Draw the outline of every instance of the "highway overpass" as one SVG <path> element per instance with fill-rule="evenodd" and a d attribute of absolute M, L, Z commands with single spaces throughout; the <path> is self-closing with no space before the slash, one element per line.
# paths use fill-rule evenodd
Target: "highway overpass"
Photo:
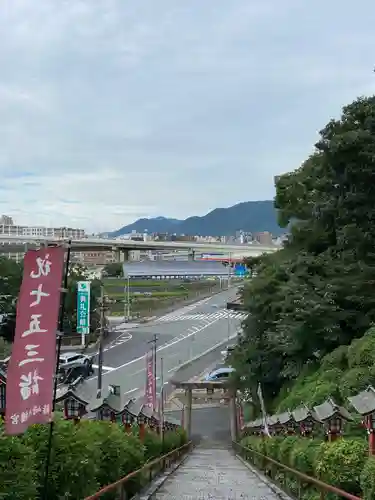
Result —
<path fill-rule="evenodd" d="M 139 241 L 88 237 L 83 239 L 72 240 L 72 249 L 75 251 L 88 251 L 111 250 L 121 252 L 126 255 L 130 250 L 187 250 L 190 252 L 221 252 L 229 255 L 234 253 L 238 256 L 256 256 L 266 253 L 271 253 L 277 251 L 280 247 L 273 245 L 268 246 L 257 244 L 226 244 L 218 242 L 214 243 L 180 242 L 160 241 Z M 28 247 L 47 245 L 59 245 L 67 242 L 67 239 L 55 238 L 43 238 L 31 236 L 14 236 L 0 234 L 0 253 L 5 253 L 15 251 L 22 251 Z"/>

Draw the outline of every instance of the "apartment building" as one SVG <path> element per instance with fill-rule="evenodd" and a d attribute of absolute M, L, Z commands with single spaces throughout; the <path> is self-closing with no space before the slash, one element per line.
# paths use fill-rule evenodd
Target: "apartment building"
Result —
<path fill-rule="evenodd" d="M 33 236 L 41 239 L 53 237 L 58 238 L 64 238 L 81 239 L 86 237 L 85 231 L 84 229 L 65 227 L 56 227 L 58 228 L 39 226 L 28 226 L 15 224 L 12 217 L 3 214 L 0 218 L 0 235 L 19 236 L 21 241 L 23 237 Z M 23 261 L 24 251 L 20 251 L 16 252 L 12 251 L 6 252 L 6 245 L 4 245 L 2 249 L 1 255 L 19 262 Z"/>
<path fill-rule="evenodd" d="M 53 228 L 49 227 L 37 226 L 25 226 L 21 225 L 9 224 L 2 223 L 0 226 L 0 234 L 4 235 L 15 236 L 31 236 L 43 238 L 44 237 L 48 238 L 51 237 L 64 238 L 81 239 L 85 237 L 85 229 L 80 229 L 65 227 Z"/>

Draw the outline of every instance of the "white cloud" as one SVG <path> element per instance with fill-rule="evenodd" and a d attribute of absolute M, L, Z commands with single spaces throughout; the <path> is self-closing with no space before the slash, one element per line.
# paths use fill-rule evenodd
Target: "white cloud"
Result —
<path fill-rule="evenodd" d="M 292 0 L 232 0 L 192 0 L 188 2 L 140 0 L 128 2 L 121 0 L 42 0 L 6 0 L 0 14 L 0 63 L 1 67 L 0 90 L 0 212 L 12 215 L 20 223 L 82 226 L 89 230 L 113 229 L 144 216 L 166 215 L 180 217 L 203 213 L 218 206 L 227 206 L 240 201 L 273 197 L 273 175 L 298 167 L 310 152 L 318 130 L 348 102 L 358 95 L 372 91 L 373 81 L 371 48 L 375 41 L 372 23 L 375 7 L 369 0 L 346 5 L 339 1 L 303 3 Z"/>

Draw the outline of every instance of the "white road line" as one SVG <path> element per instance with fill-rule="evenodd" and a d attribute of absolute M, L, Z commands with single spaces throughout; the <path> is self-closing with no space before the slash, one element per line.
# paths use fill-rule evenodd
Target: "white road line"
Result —
<path fill-rule="evenodd" d="M 125 394 L 129 394 L 139 390 L 139 388 L 135 388 L 133 389 L 132 389 L 124 393 Z"/>
<path fill-rule="evenodd" d="M 103 369 L 107 371 L 111 371 L 115 370 L 115 368 L 106 366 L 102 366 Z M 99 366 L 94 364 L 91 366 L 95 369 L 98 369 L 99 367 Z"/>
<path fill-rule="evenodd" d="M 217 347 L 218 347 L 226 342 L 222 340 L 216 344 L 212 346 L 208 349 L 199 355 L 199 357 L 203 357 L 206 354 L 212 351 Z M 178 370 L 181 366 L 181 364 L 179 364 L 167 371 L 170 373 Z M 236 334 L 231 336 L 229 339 L 229 340 L 236 337 L 237 335 L 237 331 Z M 183 362 L 182 365 L 183 365 L 187 362 Z"/>
<path fill-rule="evenodd" d="M 170 342 L 161 346 L 157 350 L 157 352 L 163 351 L 171 346 L 176 344 L 197 333 L 205 329 L 218 321 L 218 319 L 214 319 L 214 320 L 207 324 L 200 327 L 197 331 L 192 333 L 188 333 L 181 338 L 177 337 Z M 109 372 L 104 373 L 103 376 L 107 375 L 108 373 L 112 373 L 121 369 L 128 366 L 145 359 L 144 355 L 121 365 L 113 369 Z M 97 376 L 93 376 L 86 380 L 93 380 L 97 378 Z"/>

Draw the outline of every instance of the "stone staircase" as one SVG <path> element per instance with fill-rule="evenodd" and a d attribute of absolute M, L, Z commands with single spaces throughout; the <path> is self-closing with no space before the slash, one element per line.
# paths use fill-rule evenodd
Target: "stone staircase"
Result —
<path fill-rule="evenodd" d="M 269 484 L 245 465 L 241 460 L 234 455 L 233 451 L 225 447 L 224 443 L 207 440 L 203 442 L 191 452 L 181 465 L 174 471 L 154 493 L 151 498 L 155 500 L 238 500 L 242 499 L 265 500 L 265 499 L 280 500 L 280 494 L 271 488 Z"/>

